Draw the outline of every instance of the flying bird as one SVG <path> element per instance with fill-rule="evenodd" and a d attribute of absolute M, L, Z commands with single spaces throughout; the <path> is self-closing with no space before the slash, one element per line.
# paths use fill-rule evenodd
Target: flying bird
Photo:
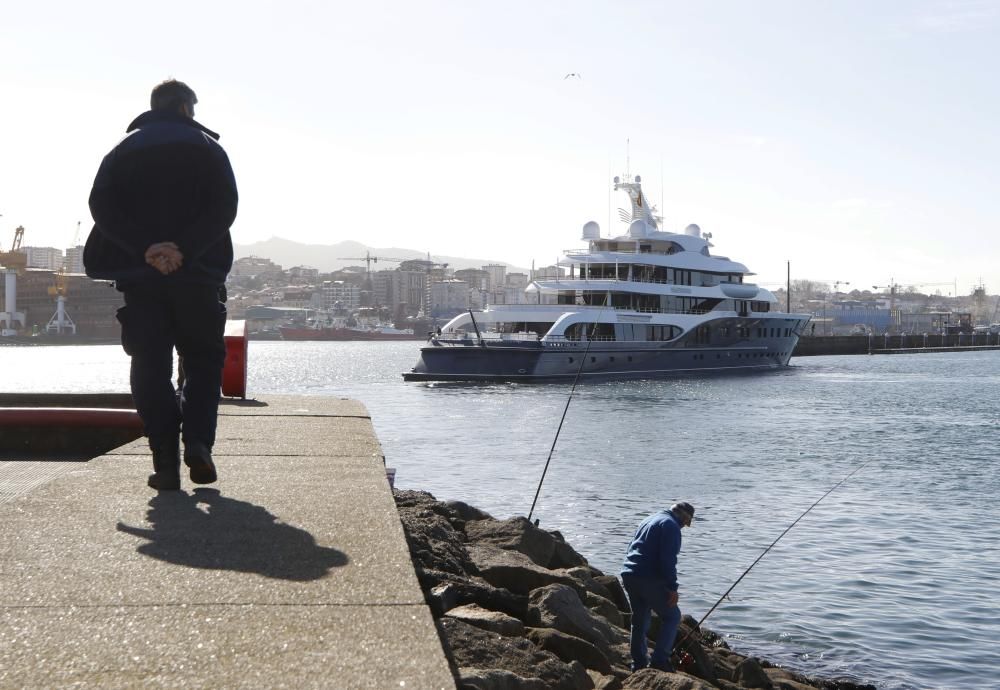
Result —
<path fill-rule="evenodd" d="M 578 73 L 569 73 L 564 76 L 564 80 L 572 78 L 580 79 L 582 78 L 580 74 Z"/>

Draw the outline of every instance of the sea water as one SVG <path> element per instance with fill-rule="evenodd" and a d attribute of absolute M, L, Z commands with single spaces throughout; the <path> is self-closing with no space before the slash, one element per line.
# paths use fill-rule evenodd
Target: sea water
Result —
<path fill-rule="evenodd" d="M 797 358 L 789 369 L 771 374 L 580 384 L 570 399 L 570 384 L 457 384 L 403 383 L 400 374 L 416 363 L 419 342 L 251 342 L 249 350 L 249 397 L 276 393 L 349 397 L 366 404 L 399 488 L 427 490 L 440 499 L 461 499 L 500 518 L 528 514 L 549 453 L 553 455 L 532 516 L 546 529 L 557 530 L 596 567 L 615 574 L 635 526 L 646 515 L 685 499 L 697 507 L 696 523 L 686 531 L 679 565 L 682 611 L 700 619 L 752 562 L 807 509 L 814 506 L 741 581 L 706 622 L 740 652 L 762 656 L 810 675 L 846 677 L 888 688 L 995 688 L 1000 667 L 1000 623 L 997 616 L 1000 516 L 997 450 L 1000 440 L 1000 352 Z M 128 360 L 117 346 L 0 348 L 4 391 L 128 391 Z"/>

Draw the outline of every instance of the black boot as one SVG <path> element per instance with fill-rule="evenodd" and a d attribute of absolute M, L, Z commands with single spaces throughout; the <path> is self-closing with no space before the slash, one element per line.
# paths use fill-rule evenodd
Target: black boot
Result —
<path fill-rule="evenodd" d="M 206 444 L 192 441 L 185 441 L 184 462 L 190 469 L 190 480 L 196 484 L 209 484 L 217 481 L 217 473 L 211 455 L 210 449 Z"/>
<path fill-rule="evenodd" d="M 149 444 L 152 451 L 153 458 L 154 474 L 150 475 L 147 481 L 148 486 L 161 491 L 168 490 L 178 490 L 180 486 L 179 470 L 180 464 L 180 457 L 179 440 L 177 436 L 158 439 L 150 438 Z"/>

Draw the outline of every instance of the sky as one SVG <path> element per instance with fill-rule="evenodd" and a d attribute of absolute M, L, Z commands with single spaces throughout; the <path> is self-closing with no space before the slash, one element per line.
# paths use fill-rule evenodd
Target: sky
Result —
<path fill-rule="evenodd" d="M 86 201 L 100 160 L 148 104 L 150 88 L 166 78 L 182 79 L 198 92 L 197 120 L 221 134 L 241 188 L 233 241 L 244 245 L 276 236 L 314 245 L 345 240 L 530 266 L 552 264 L 565 249 L 579 248 L 582 224 L 597 220 L 605 236 L 624 233 L 616 212 L 628 202 L 610 191 L 613 175 L 641 175 L 645 192 L 664 212 L 664 229 L 679 232 L 691 222 L 712 233 L 713 252 L 746 264 L 761 284 L 777 287 L 787 276 L 862 289 L 897 284 L 966 295 L 981 281 L 991 294 L 1000 293 L 1000 164 L 1000 2 L 981 0 L 585 1 L 250 0 L 155 3 L 51 0 L 5 4 L 0 23 L 0 248 L 7 250 L 17 225 L 25 226 L 24 245 L 65 247 L 84 240 L 92 223 Z"/>

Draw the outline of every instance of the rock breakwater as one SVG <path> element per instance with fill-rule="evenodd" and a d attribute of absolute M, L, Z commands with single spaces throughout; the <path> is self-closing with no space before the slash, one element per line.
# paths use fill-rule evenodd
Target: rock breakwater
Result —
<path fill-rule="evenodd" d="M 695 629 L 696 620 L 684 615 L 678 635 L 691 659 L 682 672 L 668 673 L 652 669 L 629 674 L 628 630 L 630 611 L 627 598 L 616 575 L 607 575 L 594 568 L 557 533 L 540 529 L 522 517 L 499 520 L 461 501 L 442 502 L 422 491 L 394 490 L 395 499 L 419 582 L 435 620 L 459 690 L 682 690 L 756 688 L 783 690 L 874 690 L 873 686 L 842 680 L 822 680 L 803 676 L 756 658 L 736 654 L 716 633 Z M 655 614 L 651 634 L 656 635 Z"/>

